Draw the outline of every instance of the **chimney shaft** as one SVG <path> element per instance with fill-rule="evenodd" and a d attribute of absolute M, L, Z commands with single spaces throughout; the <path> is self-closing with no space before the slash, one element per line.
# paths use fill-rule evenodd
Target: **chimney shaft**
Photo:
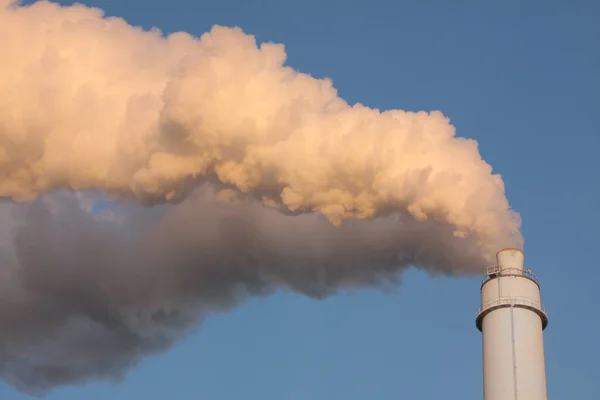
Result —
<path fill-rule="evenodd" d="M 484 400 L 547 400 L 543 338 L 543 331 L 548 323 L 547 315 L 541 304 L 539 283 L 530 271 L 523 269 L 524 255 L 522 251 L 517 249 L 504 249 L 497 253 L 497 266 L 489 267 L 481 288 L 481 305 L 476 318 L 476 326 L 482 332 L 483 344 Z"/>

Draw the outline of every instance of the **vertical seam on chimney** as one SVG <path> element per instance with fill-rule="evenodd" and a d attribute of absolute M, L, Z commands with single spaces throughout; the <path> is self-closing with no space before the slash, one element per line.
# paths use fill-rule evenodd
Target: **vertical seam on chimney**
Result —
<path fill-rule="evenodd" d="M 514 303 L 510 306 L 511 314 L 511 338 L 512 350 L 513 372 L 514 397 L 514 400 L 518 400 L 517 379 L 517 370 L 516 359 L 515 342 L 514 319 Z"/>

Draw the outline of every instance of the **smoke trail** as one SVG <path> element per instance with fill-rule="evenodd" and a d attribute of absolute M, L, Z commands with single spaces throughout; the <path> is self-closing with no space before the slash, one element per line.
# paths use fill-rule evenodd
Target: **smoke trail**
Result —
<path fill-rule="evenodd" d="M 420 220 L 431 218 L 456 227 L 457 234 L 482 236 L 518 234 L 518 218 L 509 209 L 502 181 L 480 157 L 476 142 L 454 137 L 454 129 L 440 112 L 414 113 L 397 110 L 383 112 L 358 105 L 350 106 L 338 96 L 330 81 L 315 79 L 283 66 L 286 57 L 283 46 L 269 43 L 257 46 L 254 38 L 235 28 L 216 27 L 198 40 L 182 32 L 163 38 L 159 32 L 143 32 L 116 18 L 103 19 L 100 11 L 82 6 L 62 7 L 41 1 L 31 7 L 1 10 L 0 37 L 7 38 L 1 46 L 4 61 L 0 79 L 3 106 L 0 110 L 0 167 L 3 173 L 0 195 L 26 200 L 56 188 L 99 189 L 123 196 L 134 196 L 147 203 L 182 200 L 192 182 L 215 178 L 283 210 L 296 213 L 318 210 L 336 225 L 346 218 L 371 218 L 391 210 L 403 211 Z"/>
<path fill-rule="evenodd" d="M 17 221 L 13 242 L 14 256 L 3 268 L 10 278 L 0 281 L 0 319 L 4 327 L 0 331 L 0 376 L 24 390 L 40 390 L 93 378 L 118 378 L 145 355 L 165 349 L 174 340 L 182 336 L 208 313 L 230 308 L 249 295 L 267 295 L 277 288 L 286 288 L 318 299 L 333 294 L 341 287 L 368 287 L 395 283 L 398 271 L 411 264 L 445 273 L 469 272 L 479 267 L 481 260 L 471 241 L 453 237 L 451 228 L 432 221 L 420 222 L 403 215 L 371 221 L 353 220 L 336 229 L 318 214 L 289 217 L 254 202 L 232 204 L 220 202 L 210 188 L 202 188 L 156 223 L 151 221 L 153 209 L 136 216 L 114 210 L 108 217 L 94 215 L 82 208 L 73 196 L 61 194 L 42 199 L 30 205 L 11 205 Z M 135 225 L 146 229 L 123 229 Z"/>
<path fill-rule="evenodd" d="M 328 80 L 319 80 L 285 66 L 284 46 L 270 43 L 260 44 L 237 28 L 216 27 L 198 39 L 182 32 L 163 37 L 159 31 L 141 31 L 116 18 L 104 18 L 100 10 L 79 5 L 64 7 L 43 1 L 27 7 L 0 0 L 0 195 L 20 202 L 0 205 L 3 230 L 0 234 L 0 377 L 23 390 L 35 392 L 90 379 L 119 377 L 146 355 L 164 350 L 210 313 L 231 308 L 246 297 L 264 295 L 283 288 L 320 299 L 348 286 L 368 287 L 395 283 L 400 270 L 412 265 L 435 273 L 464 274 L 477 272 L 501 246 L 521 247 L 520 217 L 508 207 L 503 182 L 480 157 L 476 142 L 457 137 L 448 120 L 439 112 L 380 111 L 344 102 Z M 122 202 L 104 214 L 92 213 L 83 194 L 66 194 L 60 189 L 97 191 L 156 207 L 145 208 Z"/>

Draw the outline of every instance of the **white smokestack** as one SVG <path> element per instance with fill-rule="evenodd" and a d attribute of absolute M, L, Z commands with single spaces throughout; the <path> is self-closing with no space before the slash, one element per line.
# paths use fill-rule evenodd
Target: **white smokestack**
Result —
<path fill-rule="evenodd" d="M 36 392 L 93 378 L 118 378 L 145 356 L 165 349 L 213 312 L 230 308 L 249 296 L 266 295 L 276 290 L 292 290 L 318 299 L 349 287 L 369 287 L 396 283 L 400 272 L 410 266 L 451 275 L 476 273 L 484 262 L 492 262 L 497 248 L 522 246 L 519 215 L 509 208 L 502 179 L 482 160 L 475 141 L 456 137 L 454 128 L 440 112 L 382 111 L 344 102 L 328 79 L 316 79 L 287 67 L 284 46 L 271 43 L 260 44 L 237 28 L 215 27 L 199 39 L 182 32 L 165 37 L 157 30 L 146 32 L 117 18 L 104 18 L 100 10 L 78 5 L 64 7 L 44 1 L 24 7 L 0 0 L 0 195 L 22 203 L 0 205 L 0 230 L 12 226 L 0 248 L 0 320 L 11 329 L 0 329 L 0 376 L 22 390 Z M 102 216 L 91 214 L 81 196 L 67 195 L 60 189 L 94 191 L 156 207 L 146 208 L 120 202 Z"/>
<path fill-rule="evenodd" d="M 541 304 L 539 283 L 536 278 L 528 271 L 523 272 L 524 253 L 517 249 L 504 249 L 497 254 L 498 266 L 488 268 L 488 275 L 481 288 L 482 305 L 476 319 L 476 325 L 483 335 L 484 400 L 507 400 L 511 399 L 547 400 L 543 338 L 543 331 L 548 323 L 547 315 Z"/>

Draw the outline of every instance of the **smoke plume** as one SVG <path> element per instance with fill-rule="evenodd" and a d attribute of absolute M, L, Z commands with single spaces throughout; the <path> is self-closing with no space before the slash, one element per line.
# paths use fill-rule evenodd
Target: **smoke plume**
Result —
<path fill-rule="evenodd" d="M 260 44 L 239 29 L 216 26 L 199 38 L 180 32 L 166 37 L 156 30 L 144 31 L 116 18 L 105 18 L 100 10 L 80 5 L 64 7 L 45 1 L 26 6 L 0 0 L 0 194 L 7 199 L 0 207 L 0 377 L 24 391 L 39 394 L 54 387 L 97 379 L 118 379 L 146 355 L 162 351 L 212 313 L 227 310 L 249 296 L 265 296 L 276 290 L 290 290 L 319 299 L 348 287 L 377 287 L 396 283 L 400 271 L 410 266 L 450 275 L 477 273 L 500 247 L 521 247 L 520 216 L 509 208 L 502 180 L 481 157 L 475 141 L 457 137 L 453 125 L 439 112 L 382 111 L 344 102 L 328 79 L 317 79 L 287 67 L 284 46 L 271 43 Z M 92 210 L 91 202 L 100 192 L 116 201 L 107 211 Z"/>

